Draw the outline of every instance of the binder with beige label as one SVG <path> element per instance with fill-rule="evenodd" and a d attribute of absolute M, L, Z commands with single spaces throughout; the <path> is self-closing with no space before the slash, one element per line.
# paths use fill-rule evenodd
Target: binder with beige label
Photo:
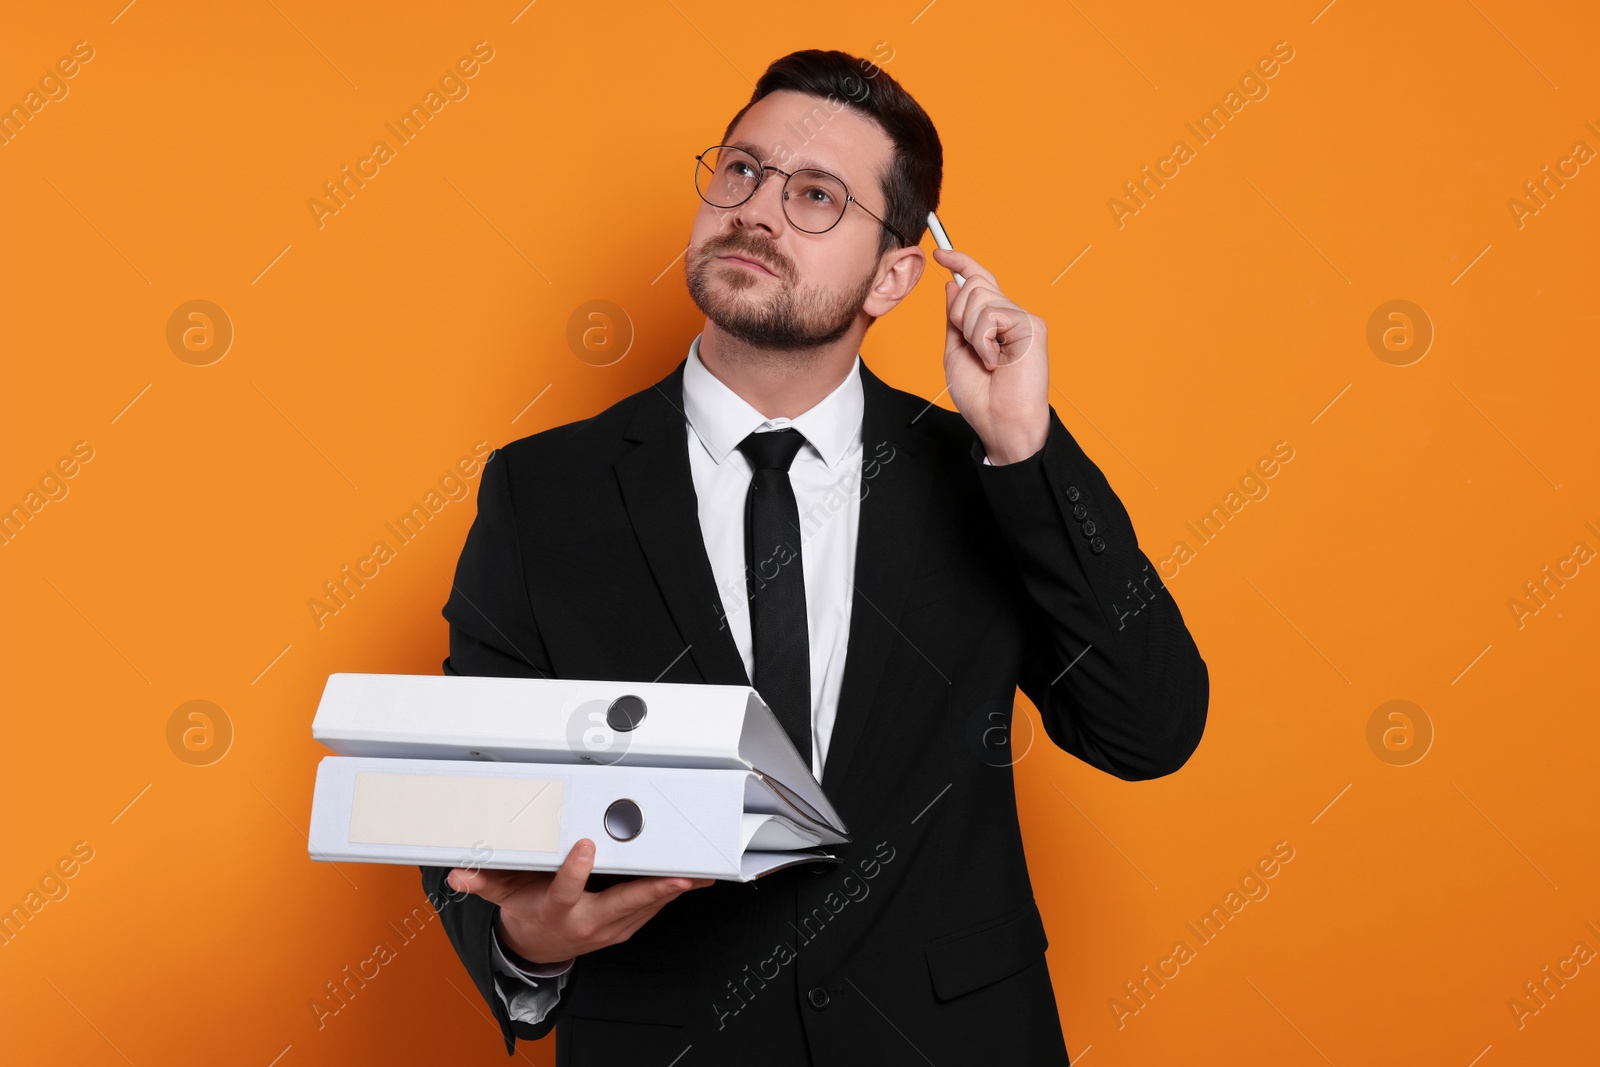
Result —
<path fill-rule="evenodd" d="M 760 775 L 767 789 L 782 796 L 790 807 L 784 816 L 834 842 L 848 841 L 848 829 L 772 712 L 752 686 L 432 675 L 335 673 L 328 678 L 313 724 L 313 737 L 341 756 L 584 765 L 595 767 L 643 767 L 740 771 Z"/>
<path fill-rule="evenodd" d="M 554 871 L 581 837 L 594 841 L 596 873 L 700 877 L 749 881 L 792 864 L 839 860 L 825 848 L 849 837 L 804 818 L 764 774 L 745 768 L 704 768 L 328 756 L 318 765 L 308 850 L 313 860 Z"/>

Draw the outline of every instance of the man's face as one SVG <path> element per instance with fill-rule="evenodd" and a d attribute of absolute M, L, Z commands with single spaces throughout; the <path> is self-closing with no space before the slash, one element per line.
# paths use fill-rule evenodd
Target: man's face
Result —
<path fill-rule="evenodd" d="M 700 201 L 685 262 L 689 294 L 711 323 L 745 343 L 763 348 L 796 351 L 825 346 L 844 336 L 860 315 L 878 276 L 881 224 L 865 211 L 849 206 L 836 226 L 822 234 L 796 230 L 782 210 L 783 175 L 769 170 L 755 194 L 743 204 L 725 210 Z M 887 215 L 878 175 L 886 170 L 894 149 L 888 135 L 872 121 L 844 107 L 835 112 L 825 98 L 778 90 L 751 106 L 728 137 L 728 143 L 746 147 L 759 162 L 789 172 L 810 167 L 836 175 L 873 213 Z"/>

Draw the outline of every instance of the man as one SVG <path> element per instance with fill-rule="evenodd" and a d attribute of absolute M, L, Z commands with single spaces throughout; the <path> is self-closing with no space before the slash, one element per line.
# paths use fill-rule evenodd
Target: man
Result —
<path fill-rule="evenodd" d="M 775 61 L 716 146 L 695 161 L 700 201 L 686 258 L 687 283 L 706 325 L 668 377 L 592 417 L 510 443 L 491 455 L 445 614 L 451 625 L 446 673 L 756 685 L 854 835 L 835 863 L 805 862 L 749 882 L 592 876 L 592 842 L 578 841 L 557 873 L 421 868 L 448 935 L 503 1031 L 506 1047 L 556 1031 L 558 1064 L 964 1064 L 989 1055 L 1004 1063 L 1065 1064 L 1067 1059 L 1016 813 L 1007 731 L 1018 684 L 1037 707 L 1053 744 L 1126 781 L 1176 772 L 1199 744 L 1209 700 L 1208 670 L 1114 492 L 1050 407 L 1046 323 L 1007 300 L 993 274 L 961 251 L 933 253 L 966 284 L 947 283 L 944 370 L 957 414 L 886 385 L 858 356 L 868 326 L 907 297 L 926 267 L 918 242 L 939 195 L 943 151 L 928 115 L 886 72 L 842 53 L 811 50 Z"/>

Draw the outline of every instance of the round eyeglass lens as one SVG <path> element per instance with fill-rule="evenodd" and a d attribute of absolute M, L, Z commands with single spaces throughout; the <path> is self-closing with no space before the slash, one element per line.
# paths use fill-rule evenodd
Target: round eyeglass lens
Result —
<path fill-rule="evenodd" d="M 696 183 L 701 197 L 714 206 L 726 208 L 736 206 L 749 198 L 757 185 L 761 169 L 757 160 L 746 152 L 729 148 L 713 148 L 701 156 L 696 166 Z"/>
<path fill-rule="evenodd" d="M 830 229 L 839 221 L 847 202 L 847 192 L 839 180 L 823 172 L 812 170 L 801 170 L 794 172 L 785 185 L 785 212 L 796 227 L 807 232 L 818 233 Z"/>

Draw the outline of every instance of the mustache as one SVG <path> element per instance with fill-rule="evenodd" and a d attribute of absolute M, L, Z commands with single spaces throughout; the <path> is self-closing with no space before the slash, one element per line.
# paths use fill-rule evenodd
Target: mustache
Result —
<path fill-rule="evenodd" d="M 792 277 L 792 268 L 788 261 L 773 248 L 770 242 L 735 233 L 722 238 L 709 239 L 702 247 L 702 255 L 714 257 L 733 255 L 751 259 L 766 266 L 781 278 L 786 280 Z"/>

